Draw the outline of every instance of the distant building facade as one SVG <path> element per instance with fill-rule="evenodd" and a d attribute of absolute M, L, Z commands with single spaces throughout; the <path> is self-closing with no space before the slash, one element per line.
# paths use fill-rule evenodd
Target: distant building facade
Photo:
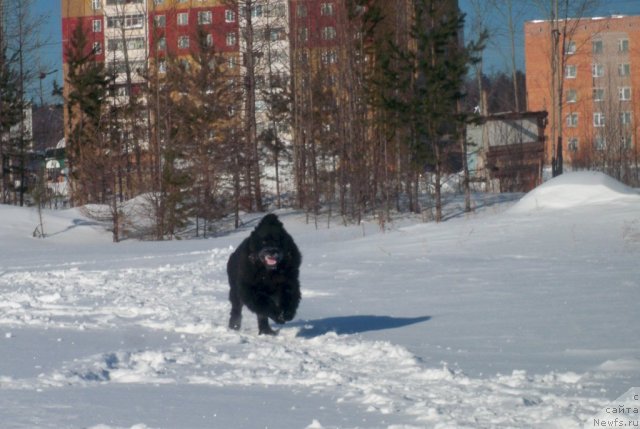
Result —
<path fill-rule="evenodd" d="M 62 19 L 65 78 L 68 72 L 67 55 L 74 29 L 81 25 L 96 54 L 95 58 L 116 74 L 116 85 L 120 86 L 119 95 L 126 98 L 129 89 L 126 84 L 125 61 L 129 64 L 133 85 L 143 85 L 142 71 L 153 64 L 162 73 L 165 68 L 165 59 L 169 56 L 187 58 L 191 55 L 199 29 L 206 32 L 207 42 L 215 47 L 216 52 L 226 55 L 228 68 L 237 68 L 240 75 L 245 59 L 242 54 L 246 51 L 246 26 L 249 19 L 244 14 L 245 1 L 229 2 L 222 0 L 62 0 Z M 257 53 L 255 66 L 257 87 L 255 105 L 259 133 L 272 126 L 265 112 L 266 98 L 274 95 L 265 89 L 281 87 L 291 76 L 291 60 L 294 48 L 290 42 L 293 36 L 304 41 L 305 47 L 316 46 L 328 49 L 338 44 L 336 25 L 335 2 L 323 0 L 290 1 L 286 0 L 260 0 L 252 2 L 250 17 L 253 34 L 253 51 Z M 337 61 L 337 52 L 328 50 L 323 56 L 325 62 Z M 313 20 L 311 26 L 301 29 L 297 24 L 301 21 Z M 279 133 L 290 139 L 290 130 L 281 125 Z"/>
<path fill-rule="evenodd" d="M 562 102 L 562 147 L 565 166 L 590 167 L 597 165 L 608 168 L 636 157 L 636 170 L 638 143 L 640 136 L 640 16 L 613 16 L 604 18 L 584 18 L 567 21 L 567 26 L 570 30 L 567 35 L 561 55 L 564 64 L 559 72 L 563 81 Z M 553 27 L 551 21 L 529 21 L 524 25 L 525 41 L 526 79 L 528 111 L 549 111 L 549 122 L 548 137 L 553 126 L 552 118 L 557 114 L 557 105 L 553 101 L 551 56 Z M 554 155 L 556 142 L 547 138 L 545 145 L 545 160 L 548 165 Z"/>

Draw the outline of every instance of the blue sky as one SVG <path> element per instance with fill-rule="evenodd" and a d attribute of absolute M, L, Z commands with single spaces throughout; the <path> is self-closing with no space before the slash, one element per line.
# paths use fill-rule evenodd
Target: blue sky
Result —
<path fill-rule="evenodd" d="M 502 16 L 498 11 L 485 11 L 488 29 L 492 35 L 483 57 L 484 63 L 484 72 L 488 74 L 498 71 L 510 70 L 510 63 L 510 39 L 503 34 L 507 32 L 500 27 L 507 27 L 506 22 L 501 22 Z M 535 3 L 530 0 L 512 0 L 514 15 L 518 16 L 516 24 L 519 30 L 516 35 L 516 62 L 519 69 L 524 70 L 524 39 L 522 31 L 524 22 L 532 20 L 549 18 L 537 7 L 524 5 Z M 634 15 L 640 15 L 640 0 L 599 0 L 594 10 L 589 16 Z M 468 25 L 474 18 L 474 9 L 471 5 L 489 3 L 485 0 L 458 0 L 460 8 L 468 15 L 466 21 Z M 467 31 L 466 37 L 473 38 Z M 546 1 L 542 3 L 550 3 Z"/>
<path fill-rule="evenodd" d="M 46 43 L 41 52 L 41 70 L 59 70 L 43 81 L 45 99 L 51 91 L 53 79 L 62 84 L 61 0 L 34 0 L 34 7 L 33 16 L 41 15 L 47 17 L 47 23 L 41 30 L 41 39 Z M 485 72 L 499 71 L 507 69 L 508 47 L 508 40 L 503 37 L 497 36 L 485 52 Z M 605 16 L 615 14 L 640 15 L 640 0 L 603 0 L 594 12 L 594 16 Z M 522 29 L 523 21 L 544 18 L 536 8 L 526 8 L 518 22 L 518 28 Z M 524 57 L 522 37 L 520 33 L 517 43 L 517 63 L 519 68 L 524 69 Z M 460 7 L 468 16 L 467 22 L 472 19 L 473 10 L 471 6 L 471 0 L 459 0 Z M 498 13 L 491 13 L 490 24 L 496 29 L 502 26 Z M 513 0 L 514 6 L 525 0 Z"/>
<path fill-rule="evenodd" d="M 38 64 L 36 66 L 39 71 L 49 72 L 57 69 L 57 71 L 46 78 L 43 82 L 43 94 L 45 101 L 52 101 L 50 94 L 52 90 L 53 80 L 57 80 L 60 85 L 62 82 L 62 50 L 61 17 L 61 0 L 34 0 L 33 3 L 34 10 L 30 12 L 33 19 L 43 18 L 45 23 L 40 29 L 40 40 L 43 44 L 36 60 Z M 32 97 L 38 100 L 40 95 L 38 81 L 31 87 Z"/>

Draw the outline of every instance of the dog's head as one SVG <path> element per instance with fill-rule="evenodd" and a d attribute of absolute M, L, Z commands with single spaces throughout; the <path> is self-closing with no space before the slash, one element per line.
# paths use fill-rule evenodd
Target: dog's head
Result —
<path fill-rule="evenodd" d="M 269 271 L 277 269 L 284 261 L 285 257 L 285 247 L 286 233 L 276 215 L 271 214 L 264 217 L 251 234 L 249 242 L 250 254 L 254 263 L 260 263 Z"/>

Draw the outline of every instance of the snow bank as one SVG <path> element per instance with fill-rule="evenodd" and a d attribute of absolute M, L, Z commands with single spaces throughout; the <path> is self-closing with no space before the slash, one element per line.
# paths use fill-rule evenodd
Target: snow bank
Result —
<path fill-rule="evenodd" d="M 595 204 L 605 204 L 622 199 L 633 198 L 640 200 L 640 195 L 633 189 L 602 173 L 596 172 L 574 172 L 563 174 L 544 183 L 527 194 L 508 211 L 512 213 L 525 213 L 539 210 L 552 209 L 566 209 Z"/>

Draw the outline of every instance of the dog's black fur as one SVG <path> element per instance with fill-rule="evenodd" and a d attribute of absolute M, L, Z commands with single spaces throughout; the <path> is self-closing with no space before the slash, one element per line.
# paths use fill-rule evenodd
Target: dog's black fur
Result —
<path fill-rule="evenodd" d="M 269 324 L 269 317 L 278 324 L 282 324 L 293 319 L 297 310 L 301 297 L 298 277 L 302 257 L 292 238 L 286 231 L 276 215 L 268 214 L 260 222 L 252 232 L 231 255 L 227 264 L 227 271 L 230 287 L 229 298 L 232 306 L 229 324 L 230 329 L 238 330 L 241 326 L 241 313 L 244 304 L 257 315 L 259 334 L 275 335 Z"/>

